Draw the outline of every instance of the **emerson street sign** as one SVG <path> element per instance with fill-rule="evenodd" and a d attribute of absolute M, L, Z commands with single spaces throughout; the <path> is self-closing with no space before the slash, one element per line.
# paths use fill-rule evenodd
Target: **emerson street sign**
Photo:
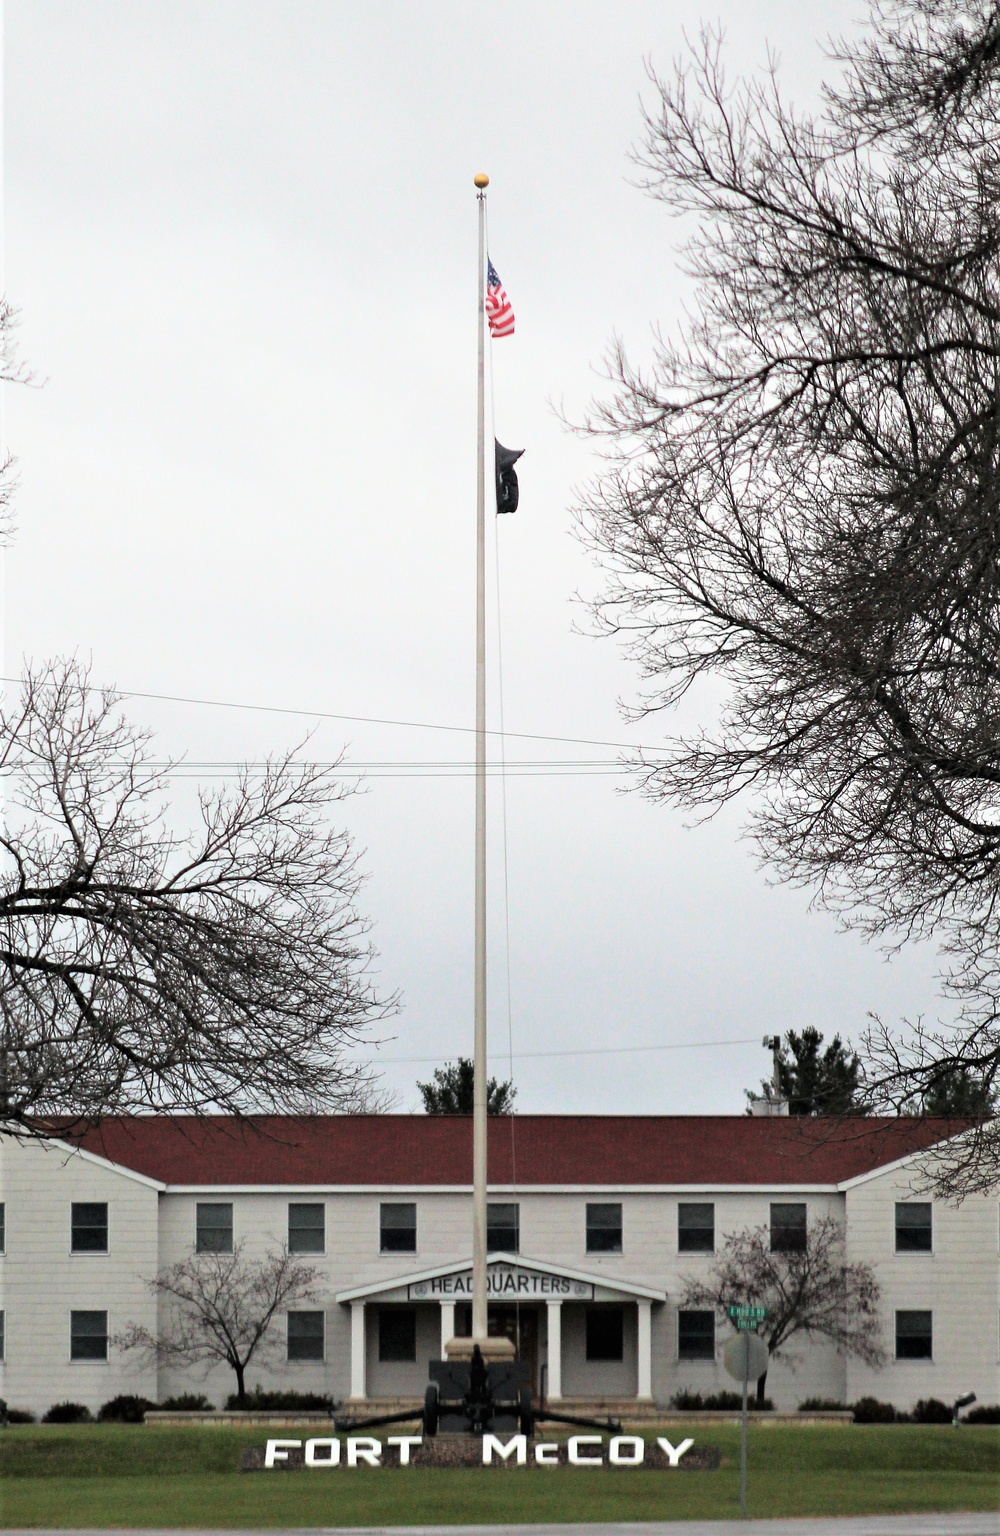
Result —
<path fill-rule="evenodd" d="M 768 1307 L 743 1304 L 732 1304 L 727 1307 L 727 1314 L 736 1329 L 741 1332 L 755 1331 L 760 1323 L 765 1321 L 768 1316 Z"/>

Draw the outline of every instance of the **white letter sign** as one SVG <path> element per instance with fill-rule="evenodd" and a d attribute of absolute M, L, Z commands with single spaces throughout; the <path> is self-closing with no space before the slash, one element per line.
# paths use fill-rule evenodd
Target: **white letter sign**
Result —
<path fill-rule="evenodd" d="M 288 1449 L 301 1447 L 302 1441 L 297 1439 L 269 1439 L 266 1444 L 264 1463 L 265 1468 L 273 1468 L 278 1461 L 286 1462 L 288 1458 Z"/>
<path fill-rule="evenodd" d="M 514 1435 L 505 1445 L 497 1436 L 490 1434 L 483 1434 L 483 1465 L 492 1465 L 494 1454 L 505 1462 L 514 1453 L 516 1465 L 525 1465 L 527 1461 L 527 1437 L 523 1434 Z"/>
<path fill-rule="evenodd" d="M 350 1437 L 347 1441 L 347 1467 L 355 1467 L 362 1462 L 373 1467 L 379 1467 L 382 1446 L 380 1441 L 371 1437 Z"/>
<path fill-rule="evenodd" d="M 339 1465 L 340 1457 L 340 1440 L 333 1437 L 307 1439 L 305 1443 L 304 1454 L 304 1462 L 307 1467 L 334 1467 Z M 325 1454 L 317 1454 L 317 1448 L 328 1448 Z"/>
<path fill-rule="evenodd" d="M 400 1466 L 410 1466 L 410 1448 L 420 1446 L 423 1442 L 421 1436 L 388 1436 L 386 1444 L 399 1446 Z"/>
<path fill-rule="evenodd" d="M 638 1436 L 619 1435 L 611 1439 L 609 1450 L 609 1460 L 612 1465 L 619 1466 L 636 1466 L 641 1465 L 644 1459 L 644 1440 Z"/>
<path fill-rule="evenodd" d="M 668 1439 L 658 1436 L 657 1443 L 667 1457 L 670 1468 L 675 1468 L 679 1465 L 680 1459 L 694 1443 L 693 1439 L 685 1439 L 675 1448 Z"/>
<path fill-rule="evenodd" d="M 603 1457 L 600 1451 L 597 1456 L 587 1456 L 580 1454 L 580 1447 L 587 1445 L 597 1445 L 603 1449 L 603 1438 L 599 1435 L 578 1435 L 569 1437 L 568 1444 L 568 1456 L 569 1464 L 577 1466 L 598 1465 L 602 1464 Z"/>

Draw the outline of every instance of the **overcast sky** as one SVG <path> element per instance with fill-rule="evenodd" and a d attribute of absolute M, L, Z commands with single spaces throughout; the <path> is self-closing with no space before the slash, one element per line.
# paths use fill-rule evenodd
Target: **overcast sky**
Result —
<path fill-rule="evenodd" d="M 92 661 L 94 678 L 127 690 L 302 710 L 300 715 L 132 700 L 133 716 L 156 730 L 163 751 L 206 762 L 261 758 L 312 737 L 303 755 L 377 765 L 343 814 L 365 852 L 364 910 L 371 916 L 381 981 L 404 1005 L 381 1053 L 403 1109 L 417 1106 L 415 1079 L 472 1045 L 472 778 L 383 766 L 470 763 L 469 734 L 319 720 L 320 712 L 469 727 L 474 717 L 476 171 L 490 173 L 490 251 L 516 310 L 516 336 L 495 345 L 497 435 L 523 449 L 520 510 L 499 531 L 505 717 L 508 730 L 600 742 L 657 741 L 670 722 L 624 725 L 617 701 L 634 697 L 636 680 L 612 643 L 588 637 L 579 601 L 600 579 L 570 533 L 573 492 L 595 469 L 594 446 L 564 431 L 556 407 L 577 418 L 600 387 L 601 358 L 615 331 L 642 357 L 654 323 L 675 325 L 682 301 L 677 225 L 628 181 L 649 60 L 664 71 L 699 18 L 699 0 L 466 4 L 247 0 L 6 0 L 5 238 L 7 295 L 21 309 L 20 347 L 45 387 L 6 390 L 6 439 L 18 459 L 17 536 L 7 555 L 6 666 L 73 651 Z M 890 963 L 757 870 L 737 811 L 691 831 L 680 814 L 621 791 L 622 777 L 591 772 L 510 776 L 507 787 L 512 1027 L 515 1054 L 707 1043 L 699 1049 L 521 1058 L 513 1063 L 522 1111 L 739 1112 L 743 1090 L 768 1068 L 761 1034 L 809 1024 L 856 1037 L 870 1009 L 889 1019 L 939 1013 L 933 953 L 911 951 Z M 704 19 L 724 21 L 733 69 L 754 69 L 776 47 L 790 99 L 808 105 L 825 68 L 819 42 L 854 23 L 860 0 L 705 0 Z M 499 780 L 491 780 L 491 1050 L 504 1076 L 508 1051 Z M 510 740 L 510 760 L 614 760 L 610 747 Z M 177 783 L 179 819 L 190 810 L 191 782 Z M 494 642 L 490 710 L 498 720 Z"/>

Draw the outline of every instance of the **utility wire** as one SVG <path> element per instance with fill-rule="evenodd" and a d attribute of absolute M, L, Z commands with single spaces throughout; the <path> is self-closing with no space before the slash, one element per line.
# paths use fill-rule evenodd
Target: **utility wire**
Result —
<path fill-rule="evenodd" d="M 665 1044 L 592 1048 L 576 1048 L 547 1051 L 521 1051 L 510 1053 L 509 1060 L 544 1059 L 584 1056 L 608 1056 L 614 1054 L 629 1054 L 692 1049 L 725 1048 L 752 1044 L 759 1045 L 759 1036 L 718 1041 L 674 1042 Z M 440 1064 L 443 1055 L 446 1059 L 449 1053 L 445 1052 L 432 1056 L 410 1057 L 375 1057 L 372 1061 L 380 1065 L 400 1064 L 413 1065 Z"/>
<path fill-rule="evenodd" d="M 475 726 L 454 725 L 425 721 L 366 716 L 309 709 L 166 694 L 126 688 L 108 690 L 121 697 L 227 709 L 280 714 L 314 719 L 470 734 L 475 735 Z M 607 740 L 511 731 L 506 733 L 509 739 L 541 741 L 614 748 L 632 752 L 643 752 L 663 756 L 664 748 Z M 19 685 L 21 678 L 3 677 L 0 681 Z M 488 729 L 486 735 L 499 736 L 503 732 Z M 99 685 L 93 684 L 90 691 L 101 691 Z"/>

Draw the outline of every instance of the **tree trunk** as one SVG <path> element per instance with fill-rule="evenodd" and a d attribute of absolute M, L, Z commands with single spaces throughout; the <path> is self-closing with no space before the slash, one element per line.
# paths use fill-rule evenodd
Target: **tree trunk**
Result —
<path fill-rule="evenodd" d="M 240 1408 L 244 1408 L 246 1403 L 245 1380 L 245 1368 L 243 1364 L 238 1362 L 233 1362 L 233 1368 L 236 1374 L 237 1382 L 237 1403 Z"/>
<path fill-rule="evenodd" d="M 767 1377 L 767 1370 L 757 1380 L 756 1403 L 758 1408 L 763 1408 L 765 1397 L 765 1389 Z"/>

